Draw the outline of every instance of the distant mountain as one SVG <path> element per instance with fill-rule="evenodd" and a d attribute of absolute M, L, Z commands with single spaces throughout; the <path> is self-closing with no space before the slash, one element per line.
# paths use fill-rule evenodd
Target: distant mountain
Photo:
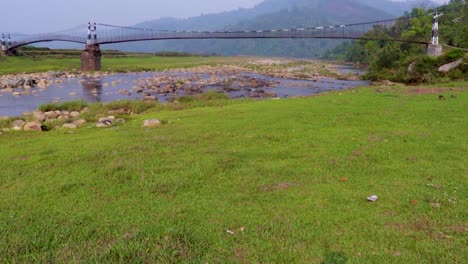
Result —
<path fill-rule="evenodd" d="M 341 24 L 392 18 L 397 16 L 375 8 L 370 7 L 357 0 L 267 0 L 251 9 L 245 9 L 219 14 L 209 15 L 186 19 L 172 19 L 168 18 L 151 21 L 136 25 L 138 27 L 157 29 L 180 30 L 249 30 L 306 27 Z M 290 40 L 180 40 L 121 44 L 123 45 L 112 45 L 112 49 L 118 49 L 151 52 L 168 50 L 210 54 L 235 55 L 254 55 L 277 56 L 306 57 L 318 57 L 326 50 L 342 42 L 338 40 L 302 40 L 298 39 Z"/>
<path fill-rule="evenodd" d="M 419 0 L 399 1 L 377 0 L 356 0 L 361 3 L 366 5 L 377 9 L 386 11 L 388 13 L 393 15 L 400 16 L 406 11 L 410 11 L 416 7 L 421 7 L 428 8 L 438 6 L 438 4 L 429 0 Z"/>
<path fill-rule="evenodd" d="M 267 0 L 252 8 L 242 8 L 237 10 L 224 12 L 215 14 L 209 14 L 185 19 L 163 18 L 136 24 L 135 27 L 158 29 L 183 30 L 214 30 L 236 24 L 242 21 L 252 19 L 258 16 L 279 11 L 280 10 L 287 8 L 296 2 L 300 2 L 305 0 Z"/>
<path fill-rule="evenodd" d="M 412 7 L 426 3 L 425 5 L 433 5 L 433 2 L 424 0 L 420 1 L 394 2 L 389 0 L 266 0 L 252 8 L 246 8 L 215 14 L 209 14 L 185 19 L 165 18 L 144 22 L 134 25 L 134 27 L 161 30 L 249 30 L 306 27 L 351 23 L 386 19 L 400 16 L 406 11 L 410 11 Z M 209 54 L 232 55 L 254 55 L 304 57 L 318 57 L 326 50 L 344 41 L 340 40 L 303 40 L 299 39 L 289 40 L 182 40 L 138 42 L 107 45 L 103 48 L 127 51 L 149 52 L 174 51 Z M 55 44 L 48 43 L 40 46 L 63 47 L 63 43 Z M 68 47 L 77 47 L 74 43 Z"/>

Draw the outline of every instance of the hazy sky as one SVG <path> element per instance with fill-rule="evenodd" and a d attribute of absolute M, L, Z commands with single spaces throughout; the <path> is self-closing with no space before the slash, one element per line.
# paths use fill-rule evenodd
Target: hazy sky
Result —
<path fill-rule="evenodd" d="M 0 16 L 0 32 L 11 32 L 32 33 L 56 31 L 69 28 L 83 24 L 89 21 L 122 25 L 131 25 L 136 23 L 168 16 L 175 17 L 186 17 L 235 9 L 239 7 L 252 7 L 263 0 L 11 0 L 9 1 L 2 1 Z"/>
<path fill-rule="evenodd" d="M 2 1 L 0 16 L 0 32 L 13 32 L 30 33 L 51 32 L 70 28 L 93 21 L 104 23 L 123 25 L 132 25 L 136 23 L 168 16 L 175 17 L 185 17 L 236 9 L 240 7 L 251 7 L 263 1 L 264 0 L 124 0 L 12 0 L 8 1 Z M 444 2 L 444 0 L 435 0 L 438 2 Z"/>

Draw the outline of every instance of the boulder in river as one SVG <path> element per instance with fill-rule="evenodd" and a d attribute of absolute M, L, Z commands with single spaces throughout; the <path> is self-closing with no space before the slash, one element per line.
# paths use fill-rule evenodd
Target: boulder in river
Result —
<path fill-rule="evenodd" d="M 153 96 L 144 96 L 144 101 L 158 101 L 157 97 Z"/>

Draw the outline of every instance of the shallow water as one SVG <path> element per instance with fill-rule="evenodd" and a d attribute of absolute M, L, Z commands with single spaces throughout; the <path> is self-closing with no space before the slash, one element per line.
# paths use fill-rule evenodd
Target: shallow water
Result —
<path fill-rule="evenodd" d="M 366 71 L 364 68 L 360 68 L 350 65 L 338 65 L 340 66 L 336 66 L 336 68 L 340 73 L 345 75 L 348 74 L 353 74 L 362 75 L 366 73 Z"/>
<path fill-rule="evenodd" d="M 156 76 L 187 77 L 197 77 L 201 81 L 207 80 L 212 77 L 208 74 L 179 71 L 177 72 L 154 72 L 132 73 L 124 73 L 98 77 L 86 77 L 63 79 L 63 83 L 56 84 L 52 84 L 47 88 L 43 90 L 36 88 L 32 88 L 30 95 L 15 96 L 10 93 L 0 91 L 0 116 L 18 116 L 25 112 L 37 109 L 39 105 L 51 102 L 63 102 L 73 100 L 84 100 L 88 102 L 108 102 L 120 100 L 134 100 L 142 98 L 142 94 L 134 92 L 132 89 L 140 80 L 145 80 Z M 316 81 L 275 78 L 248 72 L 243 73 L 238 73 L 234 74 L 241 79 L 248 78 L 255 78 L 263 81 L 274 82 L 272 86 L 258 88 L 270 92 L 274 92 L 279 97 L 283 98 L 299 96 L 305 96 L 333 90 L 340 90 L 360 86 L 366 86 L 370 84 L 365 81 L 350 81 L 322 78 Z M 236 91 L 227 92 L 233 98 L 239 98 L 248 97 L 255 93 L 256 89 L 244 86 L 242 87 L 233 87 L 240 89 Z M 183 89 L 174 94 L 159 94 L 153 93 L 152 96 L 156 96 L 160 102 L 165 102 L 172 97 L 185 95 Z M 215 76 L 220 80 L 231 78 L 234 75 L 227 73 L 222 73 Z M 207 86 L 203 90 L 215 89 L 223 92 L 223 87 L 219 86 Z M 124 95 L 119 92 L 121 90 L 127 90 L 131 92 L 131 95 Z M 24 92 L 21 88 L 16 90 L 20 92 Z"/>

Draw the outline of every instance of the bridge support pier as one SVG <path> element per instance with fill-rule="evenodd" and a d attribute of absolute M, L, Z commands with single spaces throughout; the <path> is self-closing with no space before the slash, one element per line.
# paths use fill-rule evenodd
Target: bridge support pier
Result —
<path fill-rule="evenodd" d="M 0 50 L 0 56 L 13 56 L 17 53 L 16 52 L 15 50 Z"/>
<path fill-rule="evenodd" d="M 432 35 L 431 42 L 428 44 L 427 49 L 427 55 L 437 57 L 442 55 L 443 53 L 443 49 L 441 45 L 439 43 L 439 36 L 438 32 L 439 28 L 439 19 L 442 15 L 443 14 L 439 14 L 436 10 L 433 17 Z"/>
<path fill-rule="evenodd" d="M 438 44 L 428 44 L 426 54 L 430 56 L 437 57 L 441 56 L 443 53 L 443 49 L 442 45 Z"/>
<path fill-rule="evenodd" d="M 82 52 L 81 59 L 81 70 L 84 71 L 100 71 L 101 69 L 101 60 L 102 54 L 100 48 L 98 44 L 88 44 Z"/>

